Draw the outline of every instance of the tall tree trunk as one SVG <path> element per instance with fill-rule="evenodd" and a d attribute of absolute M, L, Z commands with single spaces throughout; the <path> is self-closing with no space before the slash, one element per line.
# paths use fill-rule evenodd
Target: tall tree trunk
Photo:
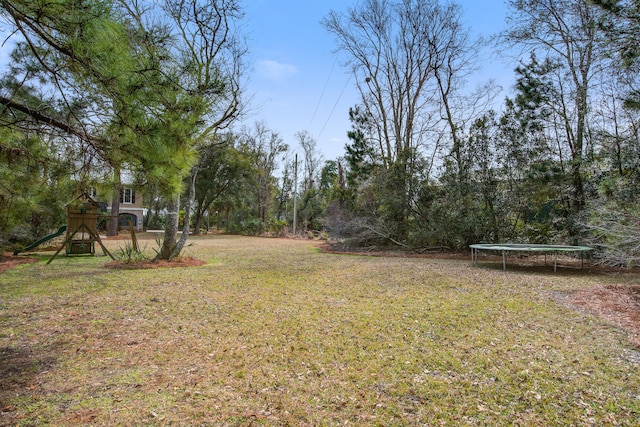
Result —
<path fill-rule="evenodd" d="M 146 215 L 144 217 L 143 229 L 146 231 L 150 228 L 151 221 L 157 214 L 157 210 L 155 214 L 154 213 L 154 205 L 155 193 L 152 189 L 148 196 L 149 197 L 148 201 L 149 205 L 149 208 Z"/>
<path fill-rule="evenodd" d="M 583 161 L 583 153 L 586 128 L 586 118 L 588 106 L 587 88 L 585 82 L 583 86 L 578 86 L 578 90 L 576 104 L 578 112 L 578 116 L 576 130 L 575 146 L 573 147 L 572 160 L 572 170 L 573 188 L 574 192 L 573 197 L 573 209 L 574 213 L 580 212 L 584 207 L 585 202 L 584 197 L 584 186 L 582 177 Z M 583 75 L 583 81 L 586 82 L 586 71 Z"/>
<path fill-rule="evenodd" d="M 195 235 L 199 235 L 200 231 L 203 226 L 205 212 L 203 208 L 201 203 L 196 207 L 194 211 L 195 217 L 194 230 L 193 234 Z"/>
<path fill-rule="evenodd" d="M 180 195 L 176 195 L 167 201 L 167 210 L 165 230 L 162 246 L 155 258 L 157 260 L 170 260 L 176 245 L 179 222 Z"/>
<path fill-rule="evenodd" d="M 188 196 L 184 206 L 185 211 L 184 222 L 182 234 L 171 254 L 171 259 L 179 256 L 183 249 L 190 232 L 191 212 L 195 197 L 195 184 L 199 168 L 196 164 L 191 170 L 191 173 L 189 183 Z"/>
<path fill-rule="evenodd" d="M 109 220 L 107 224 L 107 236 L 118 236 L 118 223 L 119 217 L 120 199 L 122 190 L 122 186 L 120 174 L 120 169 L 116 167 L 114 170 L 114 182 L 111 206 L 111 210 Z"/>
<path fill-rule="evenodd" d="M 188 191 L 188 196 L 184 206 L 185 214 L 182 234 L 179 240 L 177 238 L 179 223 L 180 201 L 179 194 L 170 200 L 167 207 L 167 221 L 163 243 L 161 248 L 155 259 L 170 260 L 179 256 L 182 251 L 190 233 L 190 224 L 192 207 L 194 203 L 195 195 L 195 184 L 199 168 L 198 166 L 194 166 L 191 170 Z"/>

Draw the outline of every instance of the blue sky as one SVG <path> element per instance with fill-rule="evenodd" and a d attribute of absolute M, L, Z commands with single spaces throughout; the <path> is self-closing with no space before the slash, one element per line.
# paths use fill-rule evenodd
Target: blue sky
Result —
<path fill-rule="evenodd" d="M 325 160 L 335 159 L 344 153 L 344 146 L 347 141 L 346 133 L 350 128 L 347 110 L 358 102 L 358 97 L 346 69 L 342 65 L 345 56 L 335 54 L 335 38 L 321 26 L 320 22 L 331 10 L 344 11 L 356 4 L 356 0 L 323 0 L 315 1 L 293 0 L 245 0 L 244 5 L 246 16 L 246 28 L 251 60 L 251 69 L 247 93 L 252 96 L 251 110 L 242 124 L 250 126 L 256 121 L 264 121 L 268 128 L 278 132 L 293 149 L 297 148 L 295 133 L 299 131 L 308 131 L 316 140 Z M 473 34 L 488 37 L 504 29 L 506 12 L 505 0 L 457 0 L 463 9 L 463 20 L 470 28 Z M 488 51 L 481 56 L 483 62 L 476 79 L 482 81 L 493 78 L 506 89 L 512 84 L 514 66 L 493 57 Z"/>

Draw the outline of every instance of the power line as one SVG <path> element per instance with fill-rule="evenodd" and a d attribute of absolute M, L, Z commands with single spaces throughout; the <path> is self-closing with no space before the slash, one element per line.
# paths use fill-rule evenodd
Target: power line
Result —
<path fill-rule="evenodd" d="M 318 139 L 319 139 L 331 118 L 331 117 L 342 97 L 351 79 L 351 75 L 349 75 L 349 77 L 346 81 L 340 93 L 329 114 L 326 121 L 325 122 L 318 135 Z"/>
<path fill-rule="evenodd" d="M 351 79 L 352 75 L 350 74 L 341 91 L 328 116 L 317 137 L 319 139 L 323 133 L 331 118 L 346 89 Z M 311 123 L 315 117 L 317 111 L 321 100 L 322 100 L 330 78 L 333 72 L 336 63 L 338 58 L 337 52 L 334 57 L 334 61 L 328 78 L 323 89 L 320 99 L 313 114 L 312 119 L 309 126 L 310 127 Z M 360 0 L 356 0 L 353 10 L 357 10 Z"/>
<path fill-rule="evenodd" d="M 324 85 L 323 89 L 314 111 L 310 120 L 308 128 L 309 127 L 310 128 L 312 123 L 315 118 L 317 112 L 326 92 L 328 85 L 333 73 L 333 71 L 337 62 L 338 54 L 334 55 L 334 60 L 329 74 Z"/>

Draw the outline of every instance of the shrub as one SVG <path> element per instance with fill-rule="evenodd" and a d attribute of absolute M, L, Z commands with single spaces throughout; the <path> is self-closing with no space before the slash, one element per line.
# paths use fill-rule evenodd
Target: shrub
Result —
<path fill-rule="evenodd" d="M 143 251 L 136 249 L 132 242 L 125 242 L 124 247 L 120 247 L 116 254 L 116 258 L 121 261 L 127 264 L 145 261 L 149 259 L 144 253 Z"/>

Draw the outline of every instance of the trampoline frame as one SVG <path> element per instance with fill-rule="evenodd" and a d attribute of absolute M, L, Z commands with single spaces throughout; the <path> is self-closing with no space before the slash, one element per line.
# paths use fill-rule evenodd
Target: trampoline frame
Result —
<path fill-rule="evenodd" d="M 546 264 L 546 255 L 550 252 L 554 254 L 554 272 L 557 272 L 557 258 L 559 252 L 579 252 L 581 256 L 581 266 L 584 267 L 584 254 L 593 251 L 593 248 L 585 246 L 559 245 L 533 244 L 508 244 L 473 244 L 469 246 L 471 250 L 472 266 L 478 265 L 478 251 L 484 250 L 487 251 L 501 252 L 503 260 L 503 270 L 506 270 L 506 252 L 542 252 L 545 256 L 545 266 Z"/>

